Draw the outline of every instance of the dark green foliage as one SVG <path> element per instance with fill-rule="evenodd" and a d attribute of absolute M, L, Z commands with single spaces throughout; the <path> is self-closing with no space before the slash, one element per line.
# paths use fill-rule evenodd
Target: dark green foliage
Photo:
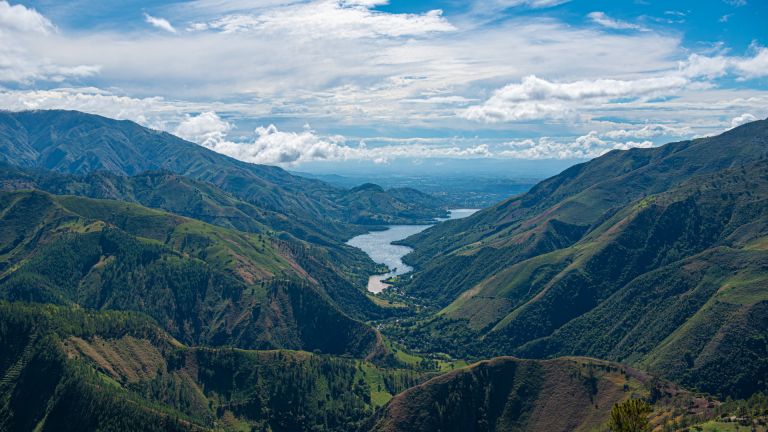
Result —
<path fill-rule="evenodd" d="M 140 311 L 151 316 L 176 338 L 187 344 L 227 345 L 256 349 L 284 348 L 318 350 L 322 352 L 365 357 L 377 349 L 377 335 L 371 328 L 341 312 L 324 290 L 337 286 L 357 292 L 347 281 L 331 272 L 321 280 L 322 285 L 308 279 L 305 272 L 290 265 L 290 248 L 263 236 L 255 238 L 127 204 L 111 201 L 52 196 L 34 192 L 0 194 L 8 202 L 2 222 L 28 211 L 28 202 L 34 202 L 38 215 L 29 215 L 23 229 L 25 237 L 6 257 L 6 268 L 14 268 L 0 279 L 0 299 L 80 305 L 87 308 Z M 314 264 L 312 270 L 323 268 L 311 256 L 298 261 Z M 0 222 L 0 232 L 19 226 Z M 39 215 L 48 215 L 41 224 Z M 122 228 L 104 228 L 108 224 Z"/>
<path fill-rule="evenodd" d="M 180 346 L 148 319 L 140 315 L 121 312 L 93 312 L 71 307 L 0 302 L 0 372 L 0 430 L 31 430 L 40 424 L 45 431 L 202 430 L 242 430 L 305 431 L 351 431 L 372 414 L 371 389 L 362 372 L 363 367 L 374 367 L 360 361 L 293 351 L 249 351 L 230 349 L 190 348 Z M 412 385 L 422 381 L 418 374 L 394 370 L 378 369 L 388 382 Z"/>

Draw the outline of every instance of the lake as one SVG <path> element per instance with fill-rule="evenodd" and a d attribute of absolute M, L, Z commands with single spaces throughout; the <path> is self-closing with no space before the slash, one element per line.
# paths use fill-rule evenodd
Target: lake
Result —
<path fill-rule="evenodd" d="M 378 293 L 390 286 L 382 281 L 389 278 L 407 273 L 414 270 L 402 262 L 402 258 L 413 250 L 409 247 L 391 244 L 395 242 L 401 240 L 425 230 L 434 225 L 394 225 L 383 231 L 377 231 L 357 236 L 348 241 L 347 244 L 361 249 L 376 263 L 385 265 L 390 269 L 388 273 L 370 276 L 368 283 L 368 291 Z M 437 219 L 441 221 L 464 218 L 478 211 L 477 209 L 454 209 L 449 211 L 449 217 L 444 219 Z"/>

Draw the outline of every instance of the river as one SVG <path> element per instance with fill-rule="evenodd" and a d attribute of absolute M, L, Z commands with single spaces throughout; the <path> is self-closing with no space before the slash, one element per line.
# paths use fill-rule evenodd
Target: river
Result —
<path fill-rule="evenodd" d="M 385 265 L 390 269 L 388 273 L 370 276 L 368 283 L 368 292 L 379 293 L 390 285 L 382 282 L 391 277 L 401 275 L 414 270 L 402 262 L 402 258 L 413 250 L 409 247 L 391 244 L 396 241 L 401 240 L 425 230 L 434 225 L 394 225 L 383 231 L 376 231 L 357 236 L 348 241 L 347 244 L 363 250 L 376 263 Z M 478 209 L 454 209 L 449 211 L 449 217 L 440 221 L 464 218 L 475 213 Z"/>

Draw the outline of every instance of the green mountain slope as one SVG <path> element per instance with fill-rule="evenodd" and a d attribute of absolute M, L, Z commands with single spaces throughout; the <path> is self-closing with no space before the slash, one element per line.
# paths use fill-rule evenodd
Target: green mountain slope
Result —
<path fill-rule="evenodd" d="M 443 205 L 428 195 L 416 202 L 405 202 L 385 193 L 385 199 L 371 197 L 366 207 L 352 209 L 346 204 L 359 198 L 360 191 L 351 191 L 335 188 L 323 182 L 292 175 L 277 167 L 245 163 L 217 153 L 169 134 L 148 129 L 129 121 L 118 121 L 94 115 L 71 111 L 31 111 L 18 113 L 0 112 L 0 160 L 17 166 L 42 168 L 63 173 L 87 174 L 98 171 L 105 171 L 120 175 L 135 175 L 148 171 L 163 169 L 198 180 L 208 182 L 265 211 L 284 215 L 299 226 L 294 231 L 290 222 L 284 229 L 302 238 L 306 235 L 321 235 L 345 241 L 356 233 L 366 231 L 359 223 L 426 223 L 444 214 Z M 410 199 L 418 198 L 411 193 Z"/>
<path fill-rule="evenodd" d="M 765 156 L 768 139 L 765 121 L 741 127 L 715 138 L 670 145 L 651 151 L 638 169 L 633 151 L 608 155 L 609 167 L 630 166 L 629 170 L 612 179 L 604 169 L 601 181 L 584 188 L 586 175 L 608 163 L 600 159 L 537 186 L 529 196 L 518 197 L 480 215 L 480 223 L 507 204 L 522 209 L 526 202 L 544 202 L 561 193 L 566 197 L 538 212 L 528 209 L 534 215 L 505 227 L 497 225 L 493 234 L 464 245 L 432 262 L 424 262 L 425 270 L 404 288 L 410 293 L 424 297 L 445 286 L 436 299 L 446 307 L 433 317 L 391 327 L 392 335 L 427 349 L 461 355 L 488 356 L 508 354 L 542 358 L 581 355 L 631 363 L 684 384 L 724 396 L 745 397 L 768 388 L 766 359 L 768 355 L 768 284 L 768 252 L 764 246 L 768 237 L 768 166 Z M 431 249 L 430 239 L 440 242 L 460 235 L 451 231 L 463 226 L 471 232 L 487 232 L 489 226 L 461 221 L 422 237 Z M 443 277 L 424 285 L 425 276 Z M 622 196 L 637 197 L 624 205 Z M 463 272 L 453 271 L 456 265 L 463 265 Z"/>
<path fill-rule="evenodd" d="M 123 202 L 50 195 L 40 192 L 0 193 L 0 294 L 5 299 L 80 305 L 95 309 L 135 310 L 149 314 L 176 338 L 187 344 L 230 345 L 246 348 L 294 348 L 366 357 L 383 351 L 378 334 L 366 325 L 349 317 L 338 308 L 324 291 L 320 283 L 299 264 L 301 251 L 294 250 L 290 244 L 263 234 L 250 234 L 209 225 L 201 222 Z"/>
<path fill-rule="evenodd" d="M 90 312 L 78 308 L 0 302 L 0 384 L 0 430 L 78 431 L 102 430 L 181 431 L 240 431 L 244 430 L 299 431 L 352 431 L 374 412 L 374 395 L 383 391 L 395 393 L 426 379 L 424 374 L 394 369 L 381 369 L 367 362 L 295 351 L 254 351 L 187 347 L 169 336 L 143 315 L 123 312 Z"/>
<path fill-rule="evenodd" d="M 568 358 L 544 361 L 522 360 L 510 357 L 502 357 L 477 363 L 466 368 L 437 377 L 396 396 L 373 423 L 372 431 L 390 432 L 401 431 L 474 431 L 483 432 L 500 431 L 562 432 L 602 430 L 613 405 L 631 397 L 649 397 L 649 389 L 653 387 L 649 376 L 606 362 L 581 358 Z"/>
<path fill-rule="evenodd" d="M 93 198 L 125 201 L 160 209 L 213 224 L 251 233 L 266 234 L 280 237 L 283 246 L 293 254 L 295 260 L 317 280 L 324 291 L 342 310 L 358 318 L 372 319 L 381 317 L 384 312 L 370 301 L 363 289 L 370 274 L 375 273 L 375 264 L 361 251 L 318 234 L 316 227 L 303 227 L 297 222 L 284 215 L 263 210 L 239 199 L 209 183 L 194 180 L 165 171 L 153 172 L 127 177 L 101 172 L 84 176 L 66 175 L 44 170 L 22 168 L 0 163 L 0 189 L 11 191 L 29 189 L 39 189 L 55 194 L 79 195 Z M 308 241 L 303 241 L 282 230 L 300 231 Z"/>
<path fill-rule="evenodd" d="M 648 195 L 661 193 L 694 176 L 717 172 L 730 167 L 736 167 L 765 158 L 768 154 L 768 120 L 746 124 L 718 136 L 670 144 L 657 148 L 614 151 L 592 161 L 569 168 L 562 173 L 538 184 L 527 193 L 510 199 L 465 219 L 447 222 L 410 238 L 405 243 L 417 248 L 406 260 L 420 270 L 408 288 L 411 294 L 432 298 L 445 305 L 496 272 L 529 258 L 571 246 L 593 229 L 629 204 Z"/>

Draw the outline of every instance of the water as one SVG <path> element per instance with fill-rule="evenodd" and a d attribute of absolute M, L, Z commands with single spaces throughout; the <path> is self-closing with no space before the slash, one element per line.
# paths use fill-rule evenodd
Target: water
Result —
<path fill-rule="evenodd" d="M 410 247 L 392 244 L 392 243 L 423 231 L 433 225 L 394 225 L 383 231 L 372 232 L 357 236 L 348 241 L 347 244 L 363 250 L 375 263 L 386 265 L 391 271 L 384 274 L 370 276 L 368 283 L 368 291 L 378 293 L 389 286 L 383 281 L 389 278 L 407 273 L 414 270 L 402 262 L 402 258 L 413 250 Z M 455 209 L 449 211 L 449 217 L 441 220 L 458 219 L 469 216 L 476 212 L 476 209 Z"/>

